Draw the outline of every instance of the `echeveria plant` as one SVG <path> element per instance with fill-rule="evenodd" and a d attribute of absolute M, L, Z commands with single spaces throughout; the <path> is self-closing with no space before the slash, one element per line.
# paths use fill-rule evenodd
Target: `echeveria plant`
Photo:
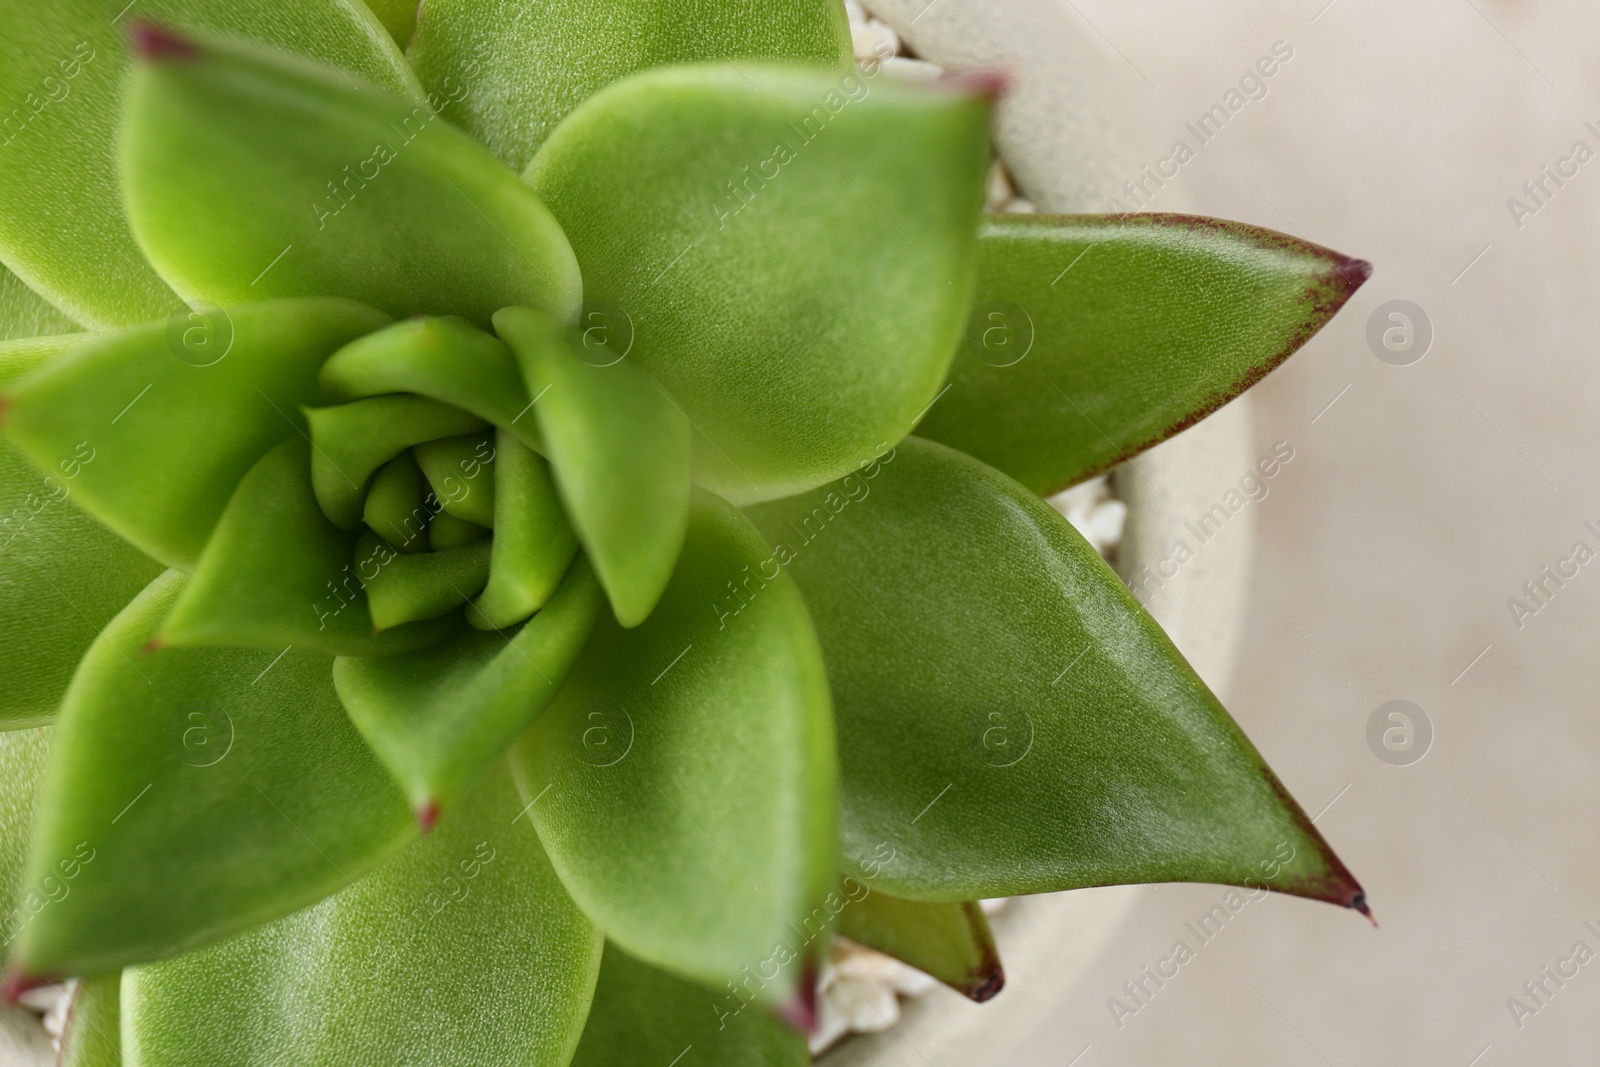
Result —
<path fill-rule="evenodd" d="M 10 988 L 82 975 L 64 1054 L 70 1064 L 663 1064 L 804 1064 L 816 969 L 832 932 L 884 949 L 981 1001 L 1003 982 L 978 899 L 1131 882 L 1196 880 L 1271 889 L 1366 910 L 1360 888 L 1198 677 L 1094 550 L 1040 497 L 1102 471 L 1224 404 L 1306 341 L 1366 278 L 1367 264 L 1252 226 L 1183 217 L 981 216 L 995 77 L 899 84 L 876 60 L 855 67 L 840 1 L 504 0 L 260 0 L 0 1 L 0 369 L 4 546 L 0 551 L 0 811 Z"/>

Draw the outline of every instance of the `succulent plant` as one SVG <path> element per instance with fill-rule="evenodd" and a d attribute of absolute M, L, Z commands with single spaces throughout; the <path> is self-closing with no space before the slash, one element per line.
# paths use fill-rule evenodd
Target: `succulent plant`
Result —
<path fill-rule="evenodd" d="M 1003 981 L 978 899 L 1120 883 L 1194 880 L 1270 889 L 1366 910 L 1361 889 L 1217 701 L 1113 572 L 1041 496 L 1091 477 L 1204 416 L 1262 377 L 1321 327 L 1368 275 L 1366 263 L 1247 225 L 1178 216 L 981 216 L 995 77 L 899 83 L 875 60 L 855 67 L 840 0 L 546 2 L 287 0 L 59 0 L 44 10 L 5 0 L 0 52 L 0 393 L 4 542 L 0 555 L 3 935 L 11 989 L 82 975 L 62 1054 L 70 1064 L 545 1064 L 804 1063 L 816 968 L 834 932 L 885 950 L 981 1001 Z"/>

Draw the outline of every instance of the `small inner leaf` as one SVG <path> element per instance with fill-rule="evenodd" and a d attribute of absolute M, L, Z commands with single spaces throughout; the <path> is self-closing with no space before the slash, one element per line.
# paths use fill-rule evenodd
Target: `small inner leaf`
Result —
<path fill-rule="evenodd" d="M 415 446 L 414 454 L 433 491 L 434 496 L 444 511 L 483 527 L 492 528 L 495 524 L 495 451 L 492 435 L 474 434 L 429 441 Z"/>
<path fill-rule="evenodd" d="M 309 481 L 310 445 L 300 435 L 287 439 L 261 459 L 242 480 L 201 557 L 192 578 L 160 631 L 159 643 L 178 646 L 249 646 L 278 649 L 289 646 L 336 655 L 393 655 L 433 644 L 454 629 L 456 619 L 374 632 L 378 605 L 371 592 L 386 575 L 356 555 L 356 537 L 329 524 L 318 506 Z M 415 615 L 401 621 L 436 618 L 432 615 Z"/>
<path fill-rule="evenodd" d="M 479 594 L 489 578 L 491 545 L 486 540 L 414 555 L 400 555 L 371 533 L 362 534 L 355 551 L 356 566 L 363 572 L 375 572 L 365 582 L 373 626 L 382 632 L 421 620 L 435 620 L 447 615 Z"/>
<path fill-rule="evenodd" d="M 440 512 L 433 517 L 428 526 L 427 533 L 428 546 L 435 551 L 461 546 L 485 539 L 491 535 L 491 530 L 459 518 L 446 512 Z M 499 537 L 506 536 L 503 529 Z M 493 580 L 493 570 L 491 569 L 491 584 Z"/>
<path fill-rule="evenodd" d="M 655 381 L 631 362 L 609 355 L 599 363 L 589 361 L 594 352 L 552 316 L 524 308 L 509 308 L 496 313 L 495 326 L 517 356 L 530 392 L 539 397 L 533 407 L 563 504 L 622 625 L 635 626 L 649 615 L 671 576 L 683 540 L 689 508 L 690 434 L 688 423 Z"/>
<path fill-rule="evenodd" d="M 415 553 L 429 550 L 433 534 L 429 508 L 426 503 L 423 475 L 412 452 L 406 451 L 380 468 L 364 501 L 362 521 L 366 527 L 400 552 Z"/>
<path fill-rule="evenodd" d="M 120 1038 L 121 1016 L 121 972 L 112 973 L 80 980 L 72 994 L 60 1040 L 59 1067 L 123 1067 Z"/>
<path fill-rule="evenodd" d="M 464 410 L 423 397 L 403 395 L 375 397 L 327 408 L 304 408 L 313 447 L 311 470 L 317 500 L 328 519 L 341 529 L 352 531 L 360 528 L 368 482 L 376 470 L 415 444 L 486 429 L 484 421 Z"/>
<path fill-rule="evenodd" d="M 500 629 L 519 622 L 541 608 L 566 573 L 577 550 L 577 539 L 563 512 L 548 463 L 506 429 L 496 432 L 494 541 L 488 585 L 467 613 L 467 621 L 478 628 Z"/>
<path fill-rule="evenodd" d="M 587 562 L 579 558 L 550 602 L 515 633 L 468 631 L 419 655 L 378 660 L 341 658 L 334 665 L 334 682 L 352 721 L 410 796 L 415 810 L 428 822 L 440 806 L 452 804 L 493 760 L 505 752 L 560 688 L 598 616 L 604 598 Z"/>

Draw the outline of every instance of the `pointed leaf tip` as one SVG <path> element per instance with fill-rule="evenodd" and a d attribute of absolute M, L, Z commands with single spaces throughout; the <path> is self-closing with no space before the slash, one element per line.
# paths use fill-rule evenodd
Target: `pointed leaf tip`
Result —
<path fill-rule="evenodd" d="M 778 1009 L 779 1016 L 784 1023 L 797 1032 L 809 1036 L 816 1031 L 818 1023 L 817 1000 L 817 990 L 819 974 L 815 956 L 808 953 L 802 966 L 802 972 L 797 987 L 791 996 Z"/>
<path fill-rule="evenodd" d="M 967 991 L 967 995 L 975 1002 L 980 1004 L 991 1000 L 1001 992 L 1005 985 L 1005 974 L 997 958 L 992 969 L 987 974 L 983 976 L 981 981 Z"/>
<path fill-rule="evenodd" d="M 134 55 L 140 59 L 155 62 L 193 59 L 200 57 L 200 49 L 193 41 L 165 27 L 149 22 L 137 22 L 130 29 L 130 43 Z"/>
<path fill-rule="evenodd" d="M 31 991 L 53 983 L 55 979 L 51 977 L 25 974 L 17 965 L 13 964 L 0 980 L 0 1000 L 7 1004 L 17 1004 L 22 996 Z"/>
<path fill-rule="evenodd" d="M 976 96 L 987 98 L 992 101 L 997 100 L 1009 92 L 1014 82 L 1012 75 L 1007 71 L 1000 69 L 979 69 L 950 75 L 937 83 Z"/>
<path fill-rule="evenodd" d="M 416 818 L 421 832 L 425 835 L 431 832 L 436 825 L 440 814 L 440 808 L 437 802 L 429 801 L 416 808 Z"/>
<path fill-rule="evenodd" d="M 12 405 L 11 397 L 7 394 L 0 394 L 0 429 L 4 428 L 8 414 Z"/>
<path fill-rule="evenodd" d="M 1379 926 L 1366 900 L 1366 895 L 1364 891 L 1359 891 L 1348 906 L 1357 911 L 1367 918 L 1375 929 Z"/>

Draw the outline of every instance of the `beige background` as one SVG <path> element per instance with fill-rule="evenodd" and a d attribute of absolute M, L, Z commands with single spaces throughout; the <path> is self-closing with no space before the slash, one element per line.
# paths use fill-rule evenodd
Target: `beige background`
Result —
<path fill-rule="evenodd" d="M 1382 929 L 1329 907 L 1276 898 L 1249 906 L 1119 1030 L 1105 1002 L 1183 937 L 1185 925 L 1222 898 L 1215 886 L 1155 888 L 1042 1029 L 999 1039 L 995 1063 L 1086 1067 L 1141 1064 L 1566 1065 L 1600 1061 L 1600 957 L 1589 964 L 1518 1030 L 1505 1002 L 1581 938 L 1600 951 L 1584 920 L 1600 925 L 1600 825 L 1600 560 L 1589 565 L 1518 631 L 1505 602 L 1581 538 L 1600 549 L 1584 520 L 1600 522 L 1598 309 L 1600 301 L 1600 158 L 1590 163 L 1519 231 L 1505 201 L 1581 138 L 1600 151 L 1584 120 L 1600 121 L 1600 11 L 1594 3 L 1495 0 L 1240 0 L 1236 3 L 1072 0 L 1089 32 L 1123 55 L 1127 84 L 1165 146 L 1279 39 L 1296 54 L 1174 183 L 1196 210 L 1295 232 L 1376 263 L 1375 276 L 1332 325 L 1256 391 L 1257 452 L 1287 439 L 1297 456 L 1257 508 L 1258 552 L 1249 596 L 1231 708 L 1310 812 L 1340 797 L 1318 823 L 1366 885 Z M 1391 367 L 1374 358 L 1364 338 L 1368 315 L 1394 297 L 1421 304 L 1437 332 L 1431 352 L 1415 366 Z M 1365 726 L 1375 707 L 1395 697 L 1417 702 L 1435 726 L 1432 751 L 1410 767 L 1386 766 L 1366 747 Z"/>

